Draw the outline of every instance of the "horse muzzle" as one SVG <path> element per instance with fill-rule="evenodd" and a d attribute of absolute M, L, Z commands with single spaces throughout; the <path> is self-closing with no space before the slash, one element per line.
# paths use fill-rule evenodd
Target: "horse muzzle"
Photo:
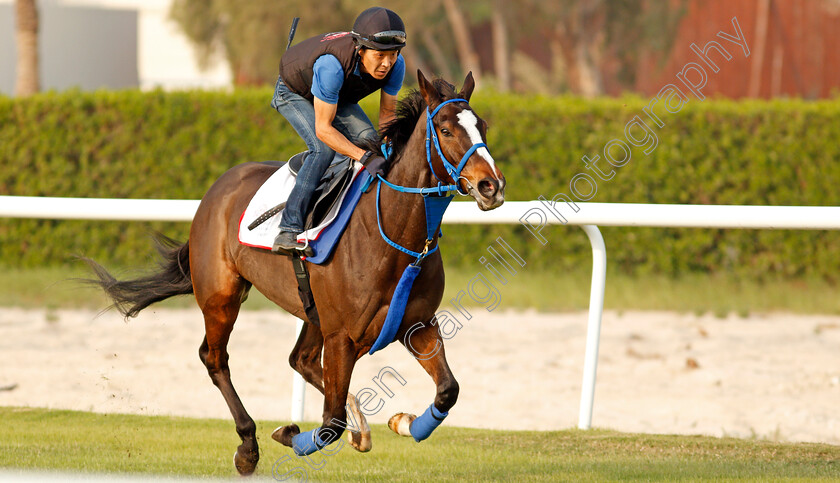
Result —
<path fill-rule="evenodd" d="M 469 193 L 476 201 L 479 207 L 483 211 L 488 211 L 496 208 L 502 205 L 504 201 L 504 194 L 506 182 L 504 177 L 498 179 L 489 177 L 485 177 L 479 181 L 475 187 L 468 182 L 469 189 Z"/>

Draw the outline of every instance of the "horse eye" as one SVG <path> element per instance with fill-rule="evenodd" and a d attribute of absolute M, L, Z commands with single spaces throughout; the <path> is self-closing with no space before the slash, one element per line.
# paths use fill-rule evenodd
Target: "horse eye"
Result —
<path fill-rule="evenodd" d="M 451 136 L 451 132 L 447 129 L 445 128 L 441 128 L 441 133 L 445 136 Z"/>

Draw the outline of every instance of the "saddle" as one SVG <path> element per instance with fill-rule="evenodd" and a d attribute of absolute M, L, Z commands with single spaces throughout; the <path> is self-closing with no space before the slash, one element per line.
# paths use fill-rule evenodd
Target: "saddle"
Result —
<path fill-rule="evenodd" d="M 307 213 L 304 225 L 305 231 L 321 224 L 326 216 L 340 199 L 340 195 L 352 181 L 354 172 L 352 159 L 342 154 L 336 153 L 331 164 L 327 169 L 313 195 L 313 201 Z M 274 216 L 285 208 L 286 202 L 282 202 L 265 212 L 248 225 L 248 229 L 252 230 Z M 301 152 L 291 157 L 287 162 L 289 171 L 296 177 L 303 164 L 304 159 L 307 152 Z M 265 163 L 282 167 L 284 163 L 270 161 Z"/>

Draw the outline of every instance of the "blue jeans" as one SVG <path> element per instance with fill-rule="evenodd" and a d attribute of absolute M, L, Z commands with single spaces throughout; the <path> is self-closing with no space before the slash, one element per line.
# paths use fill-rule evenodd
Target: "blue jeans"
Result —
<path fill-rule="evenodd" d="M 334 158 L 335 152 L 316 136 L 314 107 L 312 103 L 289 89 L 282 80 L 278 78 L 271 106 L 286 118 L 308 147 L 308 151 L 296 179 L 296 183 L 286 203 L 279 226 L 281 230 L 297 233 L 304 231 L 305 217 L 312 201 L 313 193 L 317 188 L 322 177 Z M 353 143 L 365 139 L 377 140 L 378 135 L 371 122 L 358 104 L 339 104 L 333 126 Z"/>

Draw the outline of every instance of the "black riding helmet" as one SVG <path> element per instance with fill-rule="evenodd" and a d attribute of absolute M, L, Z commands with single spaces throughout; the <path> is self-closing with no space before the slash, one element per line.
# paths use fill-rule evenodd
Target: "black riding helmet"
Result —
<path fill-rule="evenodd" d="M 364 11 L 357 17 L 351 33 L 358 46 L 382 51 L 402 49 L 405 45 L 406 37 L 404 22 L 396 13 L 388 9 L 380 7 L 371 7 Z"/>

